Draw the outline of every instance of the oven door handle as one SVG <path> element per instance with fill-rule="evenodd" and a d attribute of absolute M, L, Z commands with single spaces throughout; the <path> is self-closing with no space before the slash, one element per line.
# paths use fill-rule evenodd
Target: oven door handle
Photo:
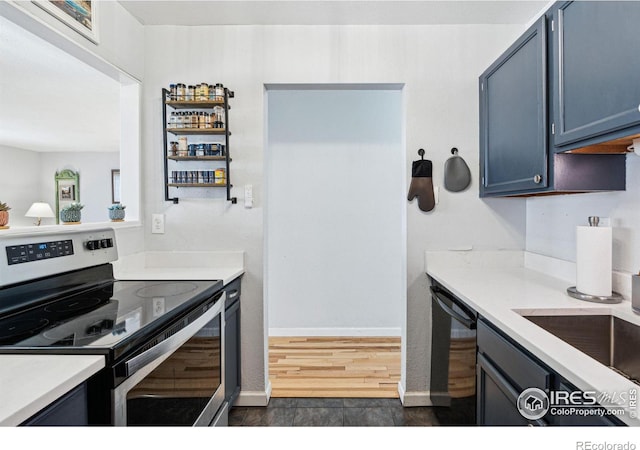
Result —
<path fill-rule="evenodd" d="M 219 300 L 202 315 L 189 325 L 153 347 L 125 362 L 126 376 L 130 376 L 146 366 L 153 361 L 165 355 L 168 356 L 181 346 L 195 334 L 200 329 L 215 317 L 223 312 L 227 293 L 223 292 Z"/>

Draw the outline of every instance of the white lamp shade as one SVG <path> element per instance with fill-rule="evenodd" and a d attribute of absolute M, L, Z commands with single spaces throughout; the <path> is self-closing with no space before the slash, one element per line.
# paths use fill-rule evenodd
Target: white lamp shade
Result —
<path fill-rule="evenodd" d="M 48 203 L 40 202 L 34 202 L 24 216 L 28 217 L 45 218 L 50 218 L 55 217 L 54 213 L 51 207 Z"/>

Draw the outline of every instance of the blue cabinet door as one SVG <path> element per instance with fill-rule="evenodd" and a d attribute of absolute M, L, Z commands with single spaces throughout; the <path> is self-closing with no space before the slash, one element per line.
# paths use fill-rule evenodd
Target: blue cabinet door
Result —
<path fill-rule="evenodd" d="M 546 63 L 547 59 L 546 18 L 542 17 L 480 76 L 480 197 L 510 193 L 524 193 L 543 190 L 548 186 L 547 93 Z"/>
<path fill-rule="evenodd" d="M 559 3 L 552 8 L 553 60 L 552 67 L 553 119 L 553 141 L 557 151 L 564 151 L 575 144 L 601 135 L 603 141 L 624 136 L 627 128 L 640 125 L 640 39 L 639 35 L 640 13 L 640 1 L 577 1 Z"/>

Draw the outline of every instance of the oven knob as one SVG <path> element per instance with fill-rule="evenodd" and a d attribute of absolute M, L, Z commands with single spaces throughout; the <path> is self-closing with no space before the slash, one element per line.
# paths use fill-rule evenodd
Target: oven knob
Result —
<path fill-rule="evenodd" d="M 110 248 L 114 247 L 113 246 L 113 239 L 109 238 L 105 240 L 107 241 L 107 247 Z"/>
<path fill-rule="evenodd" d="M 95 248 L 99 248 L 96 244 L 98 244 L 98 241 L 87 241 L 86 246 L 87 249 L 92 251 L 93 250 L 97 249 Z"/>
<path fill-rule="evenodd" d="M 101 249 L 102 248 L 108 248 L 113 246 L 111 245 L 109 245 L 109 239 L 102 239 L 100 242 Z"/>

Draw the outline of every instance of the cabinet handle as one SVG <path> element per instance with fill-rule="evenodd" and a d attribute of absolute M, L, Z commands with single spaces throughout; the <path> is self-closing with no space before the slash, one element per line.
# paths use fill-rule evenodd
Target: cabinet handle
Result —
<path fill-rule="evenodd" d="M 537 184 L 541 183 L 542 181 L 542 176 L 540 174 L 536 174 L 533 178 L 534 183 Z"/>

